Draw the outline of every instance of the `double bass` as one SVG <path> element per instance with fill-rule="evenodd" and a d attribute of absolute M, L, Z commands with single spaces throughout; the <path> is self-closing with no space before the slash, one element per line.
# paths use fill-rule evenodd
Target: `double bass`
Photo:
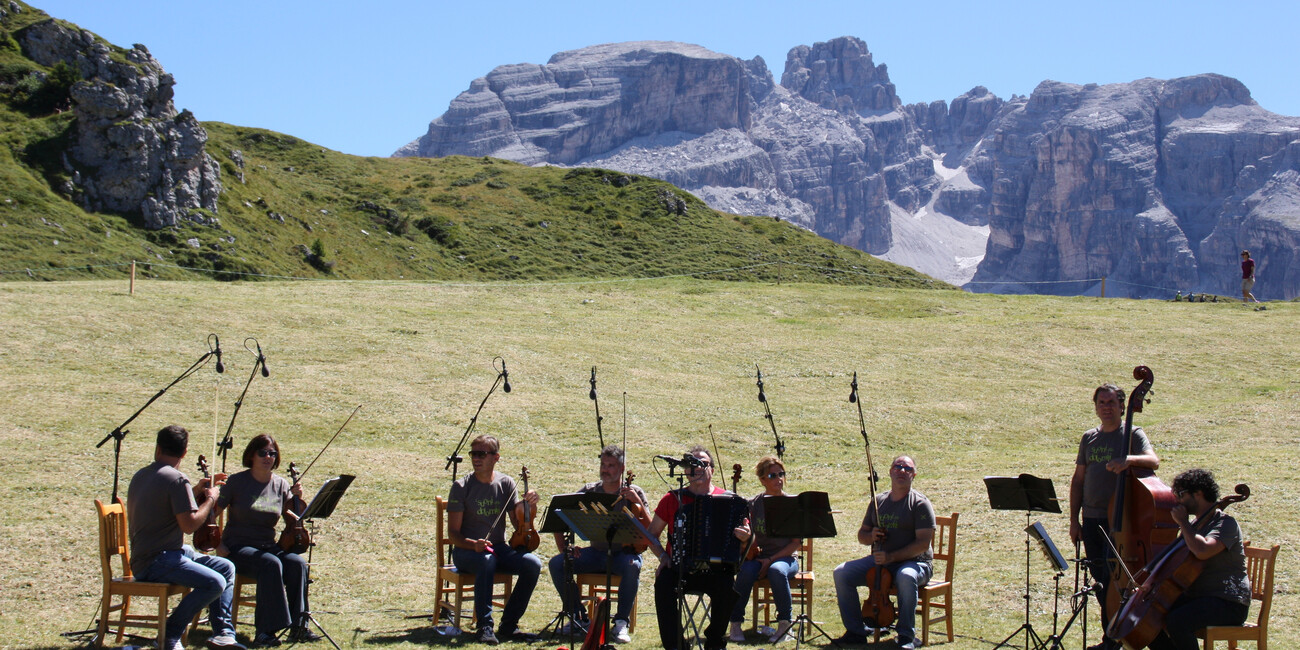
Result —
<path fill-rule="evenodd" d="M 1107 636 L 1121 641 L 1126 648 L 1135 649 L 1147 647 L 1163 630 L 1165 616 L 1182 594 L 1193 584 L 1204 568 L 1204 561 L 1192 555 L 1182 535 L 1134 576 L 1134 582 L 1140 586 L 1124 602 L 1122 607 L 1109 622 L 1106 632 Z M 1250 488 L 1244 484 L 1237 484 L 1234 494 L 1223 497 L 1193 523 L 1192 528 L 1199 535 L 1203 535 L 1219 516 L 1219 512 L 1231 504 L 1242 502 L 1250 497 Z"/>
<path fill-rule="evenodd" d="M 1130 579 L 1178 538 L 1178 530 L 1171 513 L 1177 502 L 1175 495 L 1149 468 L 1129 467 L 1118 475 L 1116 489 L 1109 507 L 1110 531 L 1117 559 L 1113 567 L 1107 595 L 1105 612 L 1112 613 L 1119 611 L 1124 597 L 1136 587 Z M 1133 389 L 1127 405 L 1123 433 L 1122 451 L 1125 456 L 1132 452 L 1133 414 L 1142 411 L 1154 381 L 1153 372 L 1147 366 L 1136 366 L 1132 375 L 1141 383 Z"/>

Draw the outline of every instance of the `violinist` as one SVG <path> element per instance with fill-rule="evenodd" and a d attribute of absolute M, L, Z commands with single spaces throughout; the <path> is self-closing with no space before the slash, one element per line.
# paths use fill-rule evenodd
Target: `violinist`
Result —
<path fill-rule="evenodd" d="M 669 541 L 668 558 L 661 559 L 661 566 L 654 585 L 656 609 L 662 647 L 666 650 L 685 650 L 689 647 L 682 634 L 677 586 L 685 569 L 671 564 L 672 540 L 681 506 L 695 502 L 696 496 L 728 494 L 724 488 L 712 485 L 714 466 L 711 454 L 701 445 L 695 445 L 688 450 L 687 455 L 695 460 L 683 468 L 689 481 L 685 488 L 669 492 L 658 503 L 649 531 L 656 538 L 667 528 Z M 684 576 L 687 591 L 706 593 L 710 599 L 710 621 L 705 630 L 705 650 L 717 650 L 725 648 L 727 643 L 727 622 L 733 609 L 736 593 L 733 588 L 734 576 L 732 569 L 719 565 L 706 571 L 694 572 Z M 733 534 L 740 539 L 748 539 L 750 531 L 747 523 L 734 529 Z"/>
<path fill-rule="evenodd" d="M 475 575 L 474 610 L 477 626 L 477 642 L 496 646 L 498 637 L 529 642 L 534 636 L 520 632 L 518 623 L 527 606 L 540 574 L 543 562 L 535 554 L 508 546 L 505 535 L 505 518 L 508 513 L 516 530 L 526 522 L 525 502 L 536 508 L 539 498 L 536 492 L 528 491 L 520 499 L 514 479 L 494 469 L 499 460 L 499 441 L 494 436 L 480 435 L 472 441 L 470 454 L 474 471 L 453 483 L 448 498 L 448 535 L 453 545 L 452 560 L 457 569 Z M 494 573 L 508 573 L 518 577 L 505 605 L 498 634 L 493 633 L 492 600 Z"/>
<path fill-rule="evenodd" d="M 753 585 L 759 578 L 768 577 L 777 612 L 777 628 L 768 641 L 777 644 L 786 639 L 792 623 L 792 600 L 789 580 L 799 572 L 798 561 L 794 556 L 800 545 L 800 539 L 770 537 L 761 532 L 765 518 L 762 496 L 784 496 L 785 472 L 784 464 L 778 457 L 770 455 L 759 460 L 755 471 L 765 491 L 750 500 L 750 514 L 756 551 L 755 557 L 744 562 L 738 571 L 734 587 L 737 597 L 731 616 L 730 641 L 744 642 L 742 625 Z"/>
<path fill-rule="evenodd" d="M 642 558 L 635 548 L 626 545 L 610 559 L 606 541 L 593 539 L 590 547 L 576 547 L 572 549 L 571 574 L 566 576 L 565 565 L 566 542 L 563 535 L 556 534 L 555 539 L 560 552 L 549 560 L 550 575 L 567 611 L 585 627 L 587 615 L 578 598 L 577 587 L 572 578 L 573 573 L 605 573 L 607 562 L 612 561 L 611 574 L 620 577 L 617 609 L 612 619 L 611 638 L 616 643 L 630 643 L 629 622 L 639 586 Z M 578 492 L 582 494 L 618 494 L 628 503 L 647 507 L 647 496 L 638 485 L 624 485 L 625 458 L 623 449 L 611 443 L 602 450 L 600 456 L 599 481 L 585 484 Z"/>
<path fill-rule="evenodd" d="M 1197 630 L 1210 626 L 1240 626 L 1247 618 L 1251 597 L 1251 587 L 1247 573 L 1241 530 L 1233 517 L 1215 508 L 1219 495 L 1219 488 L 1211 472 L 1203 469 L 1191 469 L 1177 475 L 1171 487 L 1179 502 L 1171 512 L 1191 555 L 1204 563 L 1200 574 L 1176 601 L 1165 616 L 1165 629 L 1150 645 L 1151 650 L 1195 650 L 1200 645 L 1195 635 Z M 1194 528 L 1191 521 L 1192 516 L 1202 525 Z"/>
<path fill-rule="evenodd" d="M 889 571 L 897 588 L 897 647 L 907 650 L 914 649 L 914 618 L 920 587 L 925 585 L 932 575 L 933 552 L 931 546 L 934 537 L 936 522 L 933 507 L 924 495 L 911 488 L 918 468 L 910 456 L 898 456 L 892 463 L 890 469 L 891 489 L 874 497 L 875 505 L 868 509 L 858 533 L 858 542 L 875 548 L 871 555 L 838 565 L 833 572 L 839 610 L 846 633 L 836 641 L 846 644 L 864 644 L 872 630 L 864 620 L 858 594 L 858 587 L 869 586 L 866 577 L 872 567 L 882 567 Z"/>
<path fill-rule="evenodd" d="M 276 526 L 281 519 L 288 523 L 297 518 L 290 505 L 294 496 L 301 498 L 302 486 L 275 474 L 281 459 L 279 444 L 269 435 L 261 434 L 251 438 L 242 454 L 242 465 L 249 469 L 232 475 L 222 487 L 217 503 L 218 512 L 228 510 L 223 536 L 223 552 L 234 564 L 238 574 L 253 577 L 257 579 L 254 647 L 274 647 L 280 645 L 279 632 L 287 628 L 289 642 L 309 642 L 322 638 L 301 624 L 301 616 L 306 607 L 306 561 L 299 554 L 283 551 L 277 543 Z"/>
<path fill-rule="evenodd" d="M 1096 388 L 1093 395 L 1094 408 L 1101 425 L 1084 433 L 1078 448 L 1075 470 L 1070 485 L 1070 537 L 1075 544 L 1082 542 L 1092 577 L 1100 586 L 1098 597 L 1103 628 L 1113 612 L 1106 612 L 1107 592 L 1111 576 L 1111 553 L 1107 538 L 1112 532 L 1107 509 L 1114 494 L 1118 475 L 1131 467 L 1158 469 L 1159 461 L 1144 431 L 1139 427 L 1133 427 L 1130 450 L 1122 450 L 1124 434 L 1125 391 L 1115 384 L 1107 383 Z M 1089 650 L 1111 650 L 1119 647 L 1119 643 L 1106 639 Z"/>
<path fill-rule="evenodd" d="M 134 474 L 128 487 L 127 504 L 132 571 L 136 580 L 177 584 L 192 588 L 168 617 L 165 629 L 165 639 L 159 639 L 160 650 L 182 650 L 181 636 L 197 612 L 208 604 L 213 633 L 207 644 L 214 648 L 242 650 L 244 646 L 236 642 L 231 616 L 235 567 L 226 558 L 196 553 L 192 547 L 183 543 L 184 534 L 192 533 L 204 524 L 218 497 L 218 486 L 226 477 L 222 474 L 200 480 L 194 487 L 177 468 L 187 452 L 189 432 L 179 425 L 169 425 L 158 431 L 153 463 Z M 200 494 L 207 498 L 198 506 L 196 499 Z"/>

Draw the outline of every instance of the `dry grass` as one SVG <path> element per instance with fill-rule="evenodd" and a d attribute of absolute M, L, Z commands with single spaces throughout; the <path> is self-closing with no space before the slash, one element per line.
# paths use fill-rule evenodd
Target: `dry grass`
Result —
<path fill-rule="evenodd" d="M 646 460 L 655 453 L 677 453 L 712 424 L 725 462 L 751 465 L 772 443 L 754 387 L 753 363 L 761 364 L 777 425 L 786 440 L 792 490 L 825 489 L 841 509 L 839 538 L 819 542 L 817 619 L 838 636 L 829 570 L 861 552 L 850 536 L 865 502 L 864 454 L 847 384 L 857 370 L 878 469 L 894 454 L 911 453 L 921 466 L 917 484 L 942 512 L 961 511 L 956 649 L 991 647 L 1022 619 L 1023 515 L 988 510 L 981 477 L 1027 472 L 1052 478 L 1064 497 L 1079 434 L 1094 422 L 1087 396 L 1104 379 L 1130 386 L 1132 365 L 1147 364 L 1156 372 L 1155 399 L 1140 417 L 1163 459 L 1162 478 L 1193 465 L 1212 468 L 1224 483 L 1249 482 L 1255 496 L 1234 509 L 1249 539 L 1283 544 L 1272 624 L 1273 647 L 1300 647 L 1295 590 L 1297 533 L 1283 495 L 1297 491 L 1292 462 L 1300 425 L 1296 410 L 1296 305 L 1272 304 L 1262 313 L 1237 304 L 1184 304 L 831 287 L 677 281 L 633 284 L 461 287 L 392 283 L 147 283 L 132 298 L 123 283 L 0 284 L 0 443 L 6 451 L 0 485 L 5 504 L 0 520 L 0 647 L 72 646 L 57 633 L 89 627 L 100 590 L 92 503 L 112 492 L 112 452 L 93 445 L 200 355 L 207 332 L 222 334 L 228 371 L 219 377 L 207 369 L 162 398 L 134 423 L 122 449 L 125 478 L 151 458 L 153 430 L 172 421 L 194 431 L 193 456 L 211 446 L 252 366 L 237 342 L 255 335 L 266 349 L 272 377 L 255 381 L 236 427 L 236 451 L 257 431 L 276 435 L 289 460 L 305 464 L 357 403 L 365 408 L 307 477 L 308 488 L 342 471 L 359 476 L 336 516 L 321 526 L 313 597 L 326 626 L 343 645 L 441 644 L 425 621 L 402 618 L 431 609 L 434 495 L 447 493 L 445 461 L 494 376 L 488 361 L 497 354 L 509 360 L 514 393 L 494 395 L 477 428 L 503 438 L 503 471 L 527 464 L 542 496 L 570 491 L 594 476 L 598 449 L 587 383 L 590 366 L 598 366 L 607 442 L 620 436 L 620 398 L 627 392 L 630 462 L 650 494 L 665 490 Z M 1034 624 L 1050 633 L 1052 579 L 1044 560 L 1032 557 Z M 544 577 L 523 624 L 535 630 L 547 622 L 559 601 Z M 650 583 L 646 579 L 633 648 L 657 646 Z M 1065 516 L 1043 515 L 1041 519 L 1059 542 L 1067 537 Z M 749 475 L 739 489 L 751 494 L 757 482 Z"/>

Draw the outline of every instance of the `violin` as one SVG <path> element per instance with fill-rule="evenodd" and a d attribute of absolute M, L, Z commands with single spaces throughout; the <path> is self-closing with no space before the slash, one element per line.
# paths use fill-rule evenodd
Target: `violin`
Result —
<path fill-rule="evenodd" d="M 1184 538 L 1180 534 L 1180 538 L 1134 576 L 1134 582 L 1141 585 L 1125 602 L 1108 624 L 1105 635 L 1120 640 L 1126 648 L 1146 648 L 1165 627 L 1164 618 L 1180 596 L 1192 585 L 1203 570 L 1205 561 L 1197 558 L 1188 549 Z M 1217 518 L 1218 512 L 1231 504 L 1242 502 L 1250 497 L 1250 489 L 1245 483 L 1235 486 L 1235 494 L 1224 497 L 1191 525 L 1197 534 L 1204 534 Z"/>
<path fill-rule="evenodd" d="M 533 552 L 539 547 L 540 537 L 534 526 L 536 512 L 532 505 L 524 501 L 526 515 L 509 540 L 509 545 L 522 552 Z M 524 486 L 524 494 L 528 492 L 529 471 L 525 465 L 521 472 L 521 480 Z"/>
<path fill-rule="evenodd" d="M 277 543 L 284 552 L 301 554 L 306 551 L 312 544 L 310 533 L 306 528 L 301 517 L 306 508 L 305 502 L 296 495 L 291 497 L 289 508 L 290 517 Z M 300 481 L 300 474 L 296 469 L 296 464 L 291 462 L 288 471 L 294 485 L 298 485 Z"/>
<path fill-rule="evenodd" d="M 625 499 L 625 506 L 629 512 L 643 525 L 648 528 L 651 524 L 652 520 L 645 508 L 642 504 L 633 502 Z M 649 542 L 637 542 L 632 545 L 637 554 L 643 553 L 649 546 Z M 624 487 L 630 488 L 635 478 L 635 473 L 628 469 L 624 483 Z"/>
<path fill-rule="evenodd" d="M 1130 467 L 1117 476 L 1117 484 L 1109 509 L 1111 533 L 1118 561 L 1113 568 L 1105 606 L 1105 612 L 1113 613 L 1121 609 L 1123 594 L 1131 592 L 1135 585 L 1130 582 L 1130 576 L 1146 566 L 1149 562 L 1177 539 L 1179 530 L 1172 517 L 1172 509 L 1178 503 L 1175 494 L 1149 468 Z M 1140 383 L 1133 389 L 1126 407 L 1122 453 L 1127 456 L 1132 450 L 1133 414 L 1142 412 L 1154 381 L 1153 373 L 1147 366 L 1136 366 L 1132 374 Z"/>
<path fill-rule="evenodd" d="M 205 523 L 193 533 L 193 545 L 195 549 L 203 553 L 210 553 L 221 545 L 222 537 L 222 528 L 217 522 L 216 508 L 212 508 L 209 512 Z M 197 462 L 197 467 L 205 479 L 211 479 L 208 464 L 204 455 L 200 455 Z M 205 494 L 199 504 L 206 502 L 207 498 Z"/>

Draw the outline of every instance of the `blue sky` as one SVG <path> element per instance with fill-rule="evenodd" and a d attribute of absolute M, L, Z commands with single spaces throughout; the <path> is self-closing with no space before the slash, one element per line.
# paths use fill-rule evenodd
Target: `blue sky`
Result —
<path fill-rule="evenodd" d="M 36 7 L 90 30 L 121 46 L 142 42 L 177 80 L 175 105 L 192 110 L 199 119 L 272 129 L 351 154 L 385 156 L 418 136 L 472 80 L 505 63 L 545 63 L 553 53 L 595 44 L 634 40 L 681 40 L 745 59 L 761 55 L 779 82 L 788 49 L 849 34 L 865 40 L 877 64 L 885 63 L 904 103 L 949 100 L 980 84 L 1002 97 L 1030 93 L 1044 78 L 1074 83 L 1108 83 L 1215 72 L 1241 79 L 1261 106 L 1276 113 L 1300 117 L 1295 25 L 1300 24 L 1300 4 L 1292 0 L 1230 3 L 1201 1 L 1045 2 L 928 0 L 924 2 L 715 0 L 505 2 L 422 0 L 333 1 L 249 0 L 37 0 Z"/>

